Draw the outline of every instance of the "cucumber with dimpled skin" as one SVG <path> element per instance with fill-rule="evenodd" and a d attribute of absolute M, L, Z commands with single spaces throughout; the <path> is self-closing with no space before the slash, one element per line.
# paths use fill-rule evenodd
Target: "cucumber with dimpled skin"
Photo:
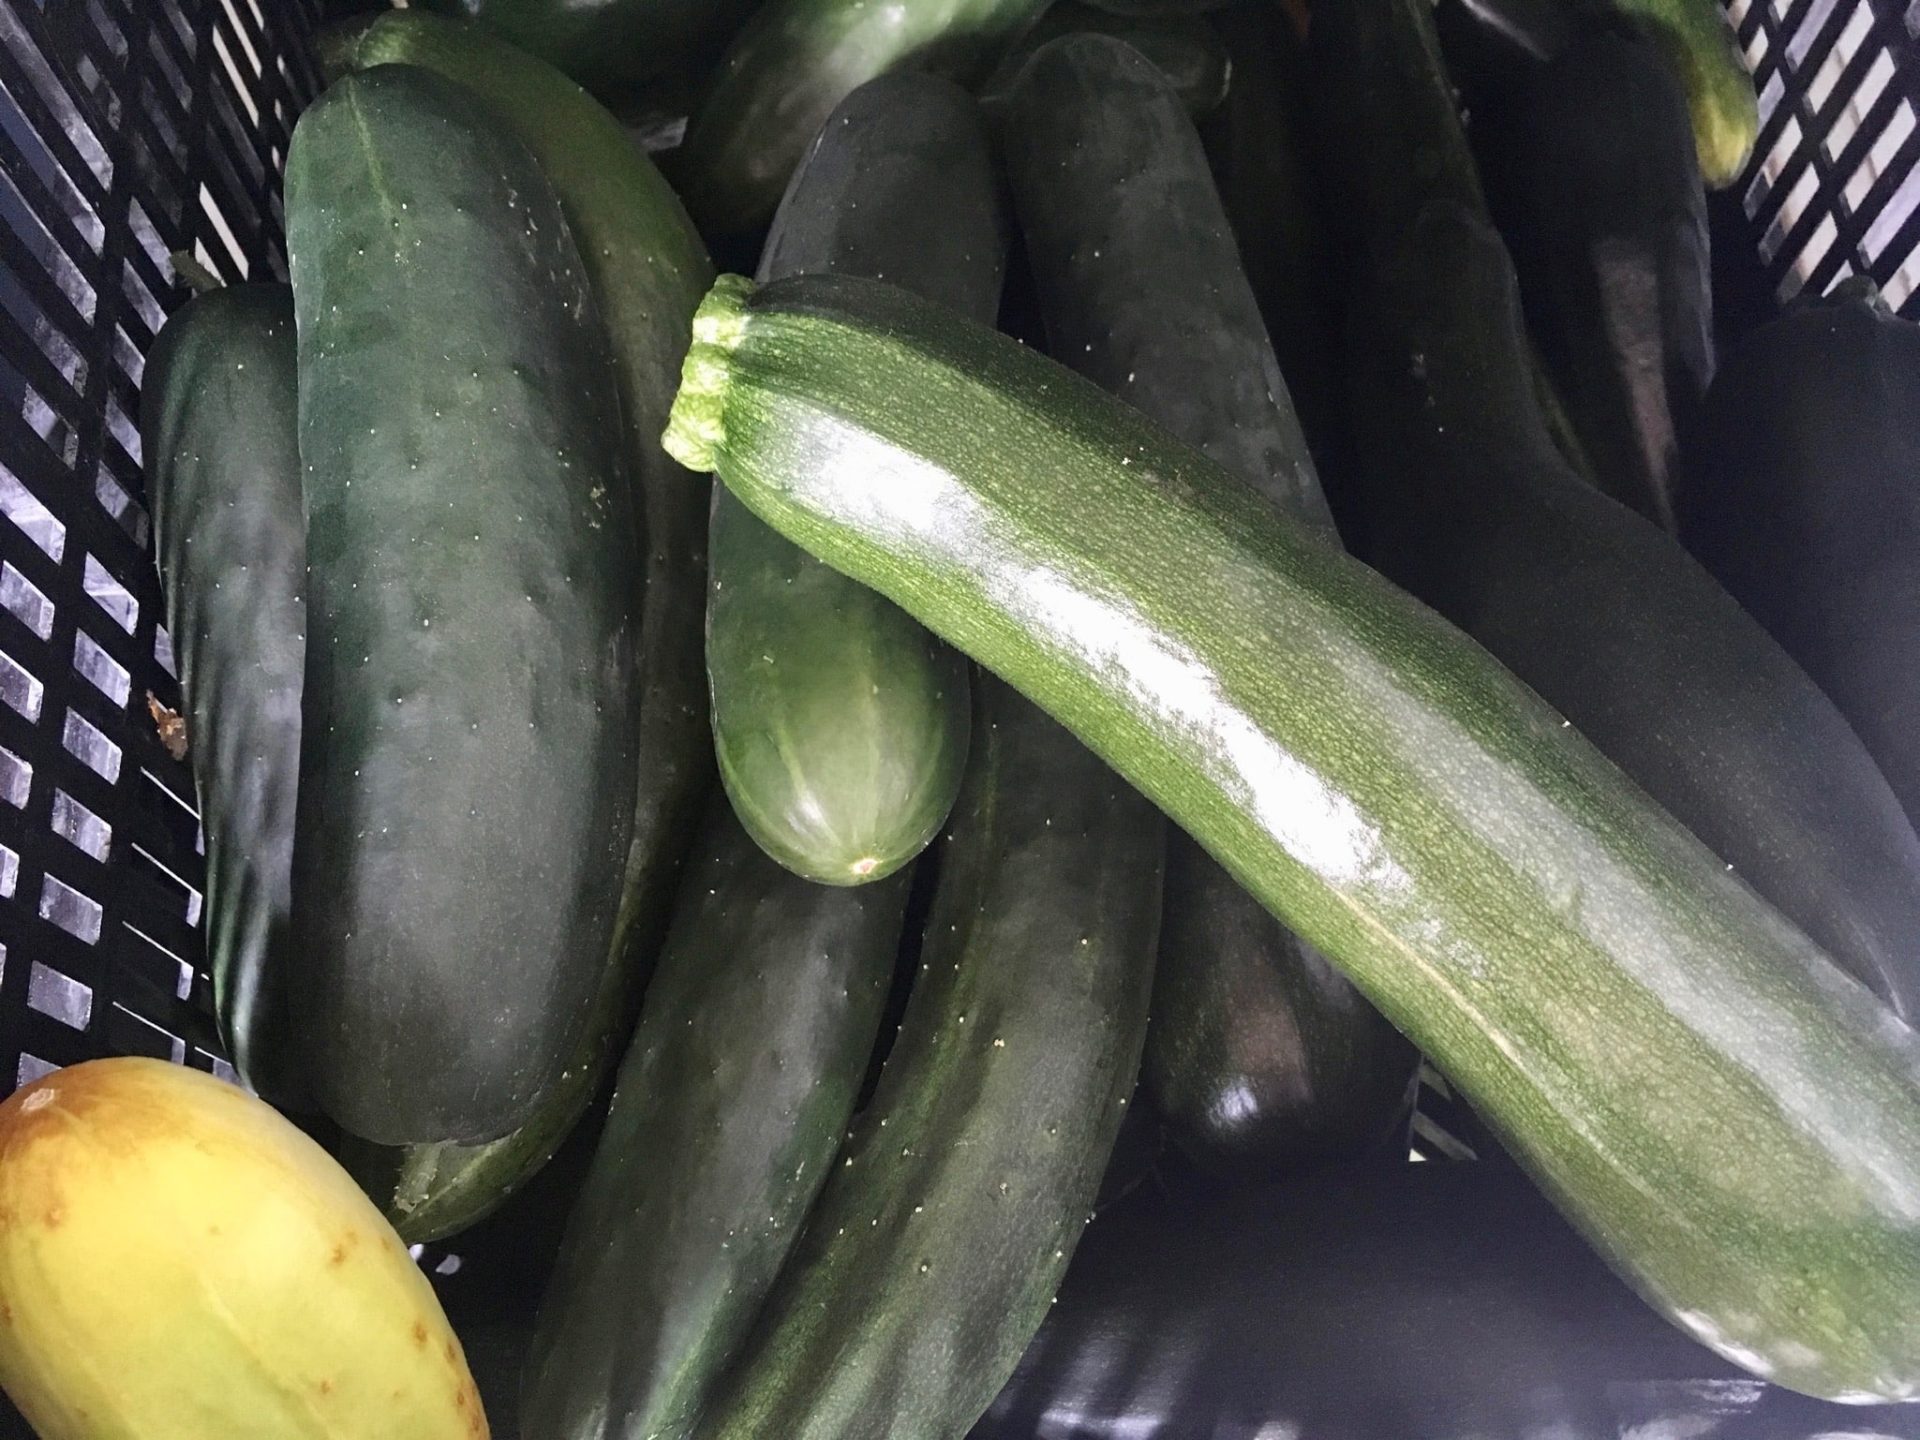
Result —
<path fill-rule="evenodd" d="M 421 68 L 388 64 L 338 81 L 301 118 L 289 151 L 286 210 L 299 345 L 299 414 L 309 572 L 303 737 L 293 876 L 294 924 L 308 950 L 301 994 L 316 1097 L 344 1128 L 378 1143 L 493 1140 L 529 1120 L 569 1065 L 609 956 L 635 794 L 632 570 L 639 564 L 608 343 L 559 201 L 531 153 L 467 91 Z"/>
<path fill-rule="evenodd" d="M 444 1142 L 390 1152 L 373 1145 L 349 1145 L 342 1157 L 409 1242 L 443 1238 L 483 1218 L 550 1158 L 597 1092 L 630 1036 L 639 995 L 664 933 L 688 834 L 713 775 L 702 635 L 709 484 L 673 463 L 658 444 L 682 356 L 684 327 L 712 271 L 700 241 L 671 187 L 604 109 L 553 68 L 519 52 L 481 28 L 413 11 L 390 12 L 357 31 L 336 27 L 335 64 L 342 71 L 395 62 L 424 66 L 470 89 L 529 146 L 555 186 L 612 341 L 624 437 L 646 559 L 628 576 L 639 615 L 637 781 L 621 908 L 584 1039 L 540 1111 L 509 1136 L 478 1146 Z"/>
<path fill-rule="evenodd" d="M 1105 37 L 1075 36 L 1050 43 L 1033 57 L 1011 96 L 1007 118 L 1008 170 L 1053 354 L 1237 474 L 1279 507 L 1338 543 L 1315 470 L 1199 141 L 1168 83 L 1130 47 Z M 1170 836 L 1163 935 L 1143 1073 L 1176 1140 L 1209 1168 L 1254 1175 L 1375 1149 L 1405 1121 L 1418 1056 L 1338 971 L 1289 932 L 1184 834 Z"/>
<path fill-rule="evenodd" d="M 685 873 L 672 930 L 618 1079 L 616 1096 L 542 1303 L 521 1399 L 524 1433 L 552 1440 L 685 1436 L 750 1324 L 832 1166 L 872 1052 L 898 951 L 908 875 L 853 889 L 815 885 L 791 874 L 760 852 L 716 790 Z"/>
<path fill-rule="evenodd" d="M 884 285 L 805 275 L 759 288 L 725 277 L 703 304 L 667 443 L 693 468 L 709 468 L 782 533 L 884 593 L 1039 701 L 1166 811 L 1297 933 L 1336 962 L 1470 1100 L 1597 1249 L 1668 1317 L 1729 1357 L 1787 1386 L 1830 1397 L 1920 1398 L 1920 1040 L 1477 644 L 1096 386 L 1024 347 Z"/>
<path fill-rule="evenodd" d="M 168 320 L 148 356 L 141 389 L 143 442 L 158 564 L 166 587 L 167 623 L 180 673 L 191 762 L 203 808 L 207 859 L 206 938 L 222 1038 L 243 1081 L 278 1106 L 299 1110 L 310 1106 L 291 997 L 295 952 L 289 914 L 304 642 L 304 536 L 297 441 L 294 317 L 290 293 L 282 286 L 243 285 L 202 294 Z"/>
<path fill-rule="evenodd" d="M 1150 806 L 1064 730 L 999 681 L 980 677 L 968 778 L 945 841 L 918 975 L 875 1096 L 861 1116 L 733 1373 L 695 1433 L 703 1440 L 928 1440 L 961 1435 L 988 1406 L 1045 1314 L 1088 1217 L 1137 1072 L 1151 984 L 1159 908 L 1164 824 Z"/>
<path fill-rule="evenodd" d="M 966 662 L 895 605 L 810 557 L 719 490 L 713 501 L 707 621 L 707 663 L 719 770 L 738 814 L 763 849 L 796 873 L 825 884 L 857 884 L 885 877 L 918 855 L 944 822 L 960 783 L 968 742 L 968 683 Z M 871 82 L 847 97 L 829 119 L 790 188 L 761 259 L 762 276 L 829 271 L 887 278 L 982 322 L 991 322 L 999 304 L 1007 230 L 991 151 L 977 105 L 965 92 L 938 77 L 908 72 Z"/>

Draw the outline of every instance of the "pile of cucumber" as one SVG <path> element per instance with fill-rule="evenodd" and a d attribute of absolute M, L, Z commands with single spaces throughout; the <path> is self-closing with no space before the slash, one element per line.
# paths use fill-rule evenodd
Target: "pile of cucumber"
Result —
<path fill-rule="evenodd" d="M 209 949 L 222 1032 L 244 1082 L 323 1140 L 410 1244 L 514 1224 L 549 1241 L 484 1399 L 525 1440 L 947 1440 L 980 1435 L 1393 1434 L 1395 1402 L 1491 1435 L 1594 1424 L 1597 1385 L 1745 1376 L 1827 1402 L 1920 1401 L 1920 744 L 1920 503 L 1909 496 L 1920 335 L 1860 286 L 1740 337 L 1715 330 L 1704 193 L 1740 174 L 1756 130 L 1752 85 L 1711 0 L 993 0 L 417 0 L 324 37 L 329 85 L 299 120 L 285 163 L 288 284 L 211 289 L 173 314 L 147 362 L 142 418 L 157 543 L 207 834 Z M 1485 1320 L 1493 1293 L 1528 1381 L 1342 1361 L 1341 1377 L 1205 1333 L 1371 1333 Z M 1463 1136 L 1423 1140 L 1489 1180 L 1407 1183 L 1422 1068 L 1467 1107 Z M 1336 1306 L 1312 1231 L 1437 1257 Z M 1487 1251 L 1500 1216 L 1562 1261 L 1532 1275 Z"/>

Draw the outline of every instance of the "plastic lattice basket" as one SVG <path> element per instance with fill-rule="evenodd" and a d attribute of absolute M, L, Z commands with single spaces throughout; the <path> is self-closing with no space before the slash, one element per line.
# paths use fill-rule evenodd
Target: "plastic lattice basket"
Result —
<path fill-rule="evenodd" d="M 142 486 L 137 404 L 144 356 L 167 312 L 183 300 L 168 257 L 184 249 L 225 280 L 285 276 L 279 175 L 295 118 L 320 85 L 311 42 L 329 0 L 0 0 L 0 1030 L 0 1094 L 55 1068 L 105 1054 L 144 1054 L 230 1075 L 216 1036 L 201 938 L 203 849 L 191 776 L 163 745 L 152 707 L 180 708 Z M 1904 310 L 1920 309 L 1920 0 L 1733 0 L 1730 11 L 1758 80 L 1765 127 L 1736 202 L 1716 201 L 1718 263 L 1731 302 L 1765 289 L 1781 300 L 1865 272 Z M 1437 1080 L 1425 1087 L 1414 1144 L 1432 1159 L 1472 1153 L 1455 1138 L 1449 1097 Z M 0 1437 L 28 1433 L 0 1399 Z M 459 1269 L 457 1256 L 424 1256 L 442 1276 Z"/>

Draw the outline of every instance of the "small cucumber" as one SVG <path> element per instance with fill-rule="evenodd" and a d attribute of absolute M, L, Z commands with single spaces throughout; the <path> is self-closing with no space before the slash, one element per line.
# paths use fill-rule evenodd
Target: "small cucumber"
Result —
<path fill-rule="evenodd" d="M 632 571 L 639 564 L 607 340 L 559 201 L 532 154 L 468 92 L 423 68 L 389 64 L 342 78 L 302 115 L 289 150 L 286 209 L 299 345 L 299 419 L 310 572 L 303 736 L 293 875 L 294 924 L 306 948 L 302 999 L 317 1098 L 345 1129 L 379 1143 L 492 1140 L 529 1121 L 571 1062 L 609 955 L 631 825 L 635 777 Z"/>
<path fill-rule="evenodd" d="M 1080 35 L 1053 41 L 1034 55 L 1010 97 L 1006 127 L 1009 176 L 1053 354 L 1234 472 L 1279 507 L 1338 543 L 1314 467 L 1199 143 L 1167 81 L 1130 47 L 1109 37 Z M 1418 1056 L 1333 966 L 1289 932 L 1182 833 L 1170 837 L 1164 928 L 1144 1074 L 1176 1141 L 1211 1168 L 1258 1173 L 1373 1149 L 1405 1121 Z"/>
<path fill-rule="evenodd" d="M 826 884 L 857 884 L 885 877 L 909 861 L 937 834 L 953 804 L 965 763 L 969 717 L 966 663 L 895 605 L 804 553 L 721 490 L 713 500 L 707 627 L 707 663 L 719 770 L 738 815 L 769 854 L 804 877 Z M 836 107 L 791 185 L 762 258 L 762 275 L 833 271 L 890 279 L 982 322 L 991 322 L 1000 298 L 1006 229 L 991 152 L 977 105 L 966 93 L 938 77 L 905 72 L 868 83 Z"/>
<path fill-rule="evenodd" d="M 1164 826 L 1158 814 L 1075 739 L 1005 685 L 983 676 L 976 686 L 975 741 L 964 790 L 946 841 L 915 987 L 874 1098 L 862 1115 L 732 1376 L 696 1432 L 704 1440 L 935 1440 L 962 1435 L 994 1399 L 1047 1310 L 1091 1209 L 1139 1065 L 1158 925 Z"/>
<path fill-rule="evenodd" d="M 292 996 L 297 951 L 290 927 L 290 883 L 298 773 L 305 616 L 305 539 L 298 452 L 293 302 L 286 287 L 255 284 L 212 291 L 193 300 L 164 326 L 146 361 L 141 395 L 143 442 L 158 561 L 185 706 L 190 758 L 202 805 L 207 867 L 205 933 L 222 1036 L 242 1080 L 276 1105 L 297 1110 L 311 1107 Z"/>

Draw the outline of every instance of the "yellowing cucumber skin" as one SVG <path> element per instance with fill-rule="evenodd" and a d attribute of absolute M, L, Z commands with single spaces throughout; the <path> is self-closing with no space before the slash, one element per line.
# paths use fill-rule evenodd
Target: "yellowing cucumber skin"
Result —
<path fill-rule="evenodd" d="M 710 466 L 756 513 L 845 572 L 875 586 L 1048 709 L 1187 830 L 1293 930 L 1332 959 L 1459 1087 L 1598 1250 L 1654 1305 L 1720 1353 L 1781 1384 L 1831 1398 L 1920 1398 L 1920 1041 L 1486 653 L 1426 608 L 1274 510 L 1237 480 L 1090 384 L 1012 341 L 954 319 L 884 285 L 803 276 L 759 289 L 724 278 L 703 305 L 668 441 L 690 466 Z"/>

